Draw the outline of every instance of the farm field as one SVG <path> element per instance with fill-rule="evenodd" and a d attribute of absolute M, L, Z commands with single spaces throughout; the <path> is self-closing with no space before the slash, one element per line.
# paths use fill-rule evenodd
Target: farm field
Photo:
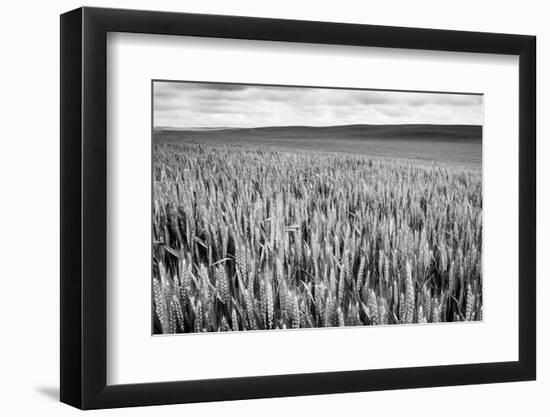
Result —
<path fill-rule="evenodd" d="M 440 163 L 453 163 L 480 166 L 482 153 L 482 127 L 467 125 L 349 125 L 345 126 L 313 127 L 306 126 L 282 127 L 267 127 L 247 129 L 228 128 L 187 130 L 156 129 L 154 136 L 168 143 L 191 143 L 217 145 L 230 144 L 237 146 L 264 146 L 286 150 L 305 151 L 313 150 L 331 152 L 361 154 L 373 157 L 382 157 L 414 159 Z"/>
<path fill-rule="evenodd" d="M 292 127 L 245 129 L 155 130 L 153 141 L 153 271 L 152 275 L 154 334 L 426 323 L 482 320 L 482 208 L 481 127 L 425 125 L 381 126 L 357 125 L 322 128 Z"/>

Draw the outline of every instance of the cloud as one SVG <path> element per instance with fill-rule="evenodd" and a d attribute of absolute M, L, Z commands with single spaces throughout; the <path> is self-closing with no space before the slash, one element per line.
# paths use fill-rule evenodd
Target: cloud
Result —
<path fill-rule="evenodd" d="M 191 127 L 206 127 L 225 126 L 246 127 L 284 125 L 310 125 L 314 126 L 348 124 L 407 123 L 433 123 L 482 124 L 482 95 L 359 90 L 324 88 L 265 86 L 236 84 L 183 82 L 154 82 L 154 122 L 156 126 Z"/>
<path fill-rule="evenodd" d="M 437 104 L 448 106 L 464 106 L 481 105 L 482 101 L 482 96 L 478 95 L 458 94 L 414 94 L 409 97 L 408 104 L 414 107 Z"/>

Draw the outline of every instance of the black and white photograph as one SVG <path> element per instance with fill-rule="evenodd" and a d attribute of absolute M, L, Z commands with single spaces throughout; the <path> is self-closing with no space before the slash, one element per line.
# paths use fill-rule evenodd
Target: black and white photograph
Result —
<path fill-rule="evenodd" d="M 394 91 L 173 81 L 153 81 L 153 134 L 152 281 L 154 334 L 212 332 L 475 321 L 483 319 L 482 250 L 482 138 L 483 96 L 479 94 Z"/>

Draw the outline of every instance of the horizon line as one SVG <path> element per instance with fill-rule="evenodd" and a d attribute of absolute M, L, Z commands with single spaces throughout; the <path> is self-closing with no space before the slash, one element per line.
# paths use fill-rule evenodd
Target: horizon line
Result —
<path fill-rule="evenodd" d="M 337 127 L 360 126 L 476 126 L 483 127 L 483 124 L 461 123 L 351 123 L 353 124 L 329 125 L 272 125 L 250 126 L 187 126 L 183 127 L 162 125 L 158 126 L 153 125 L 153 129 L 178 129 L 182 130 L 189 129 L 248 129 L 271 128 L 288 128 L 292 127 L 297 128 L 326 128 Z"/>

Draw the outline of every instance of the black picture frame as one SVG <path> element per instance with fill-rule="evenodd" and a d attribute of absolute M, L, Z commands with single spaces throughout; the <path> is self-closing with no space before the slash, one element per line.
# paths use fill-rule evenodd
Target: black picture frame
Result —
<path fill-rule="evenodd" d="M 61 401 L 82 409 L 89 409 L 290 396 L 534 380 L 536 376 L 536 69 L 536 38 L 532 36 L 273 19 L 96 8 L 83 7 L 61 15 L 61 260 Z M 519 312 L 519 361 L 507 362 L 265 376 L 107 386 L 107 304 L 107 181 L 106 40 L 108 32 L 121 32 L 312 43 L 515 55 L 519 57 Z"/>

